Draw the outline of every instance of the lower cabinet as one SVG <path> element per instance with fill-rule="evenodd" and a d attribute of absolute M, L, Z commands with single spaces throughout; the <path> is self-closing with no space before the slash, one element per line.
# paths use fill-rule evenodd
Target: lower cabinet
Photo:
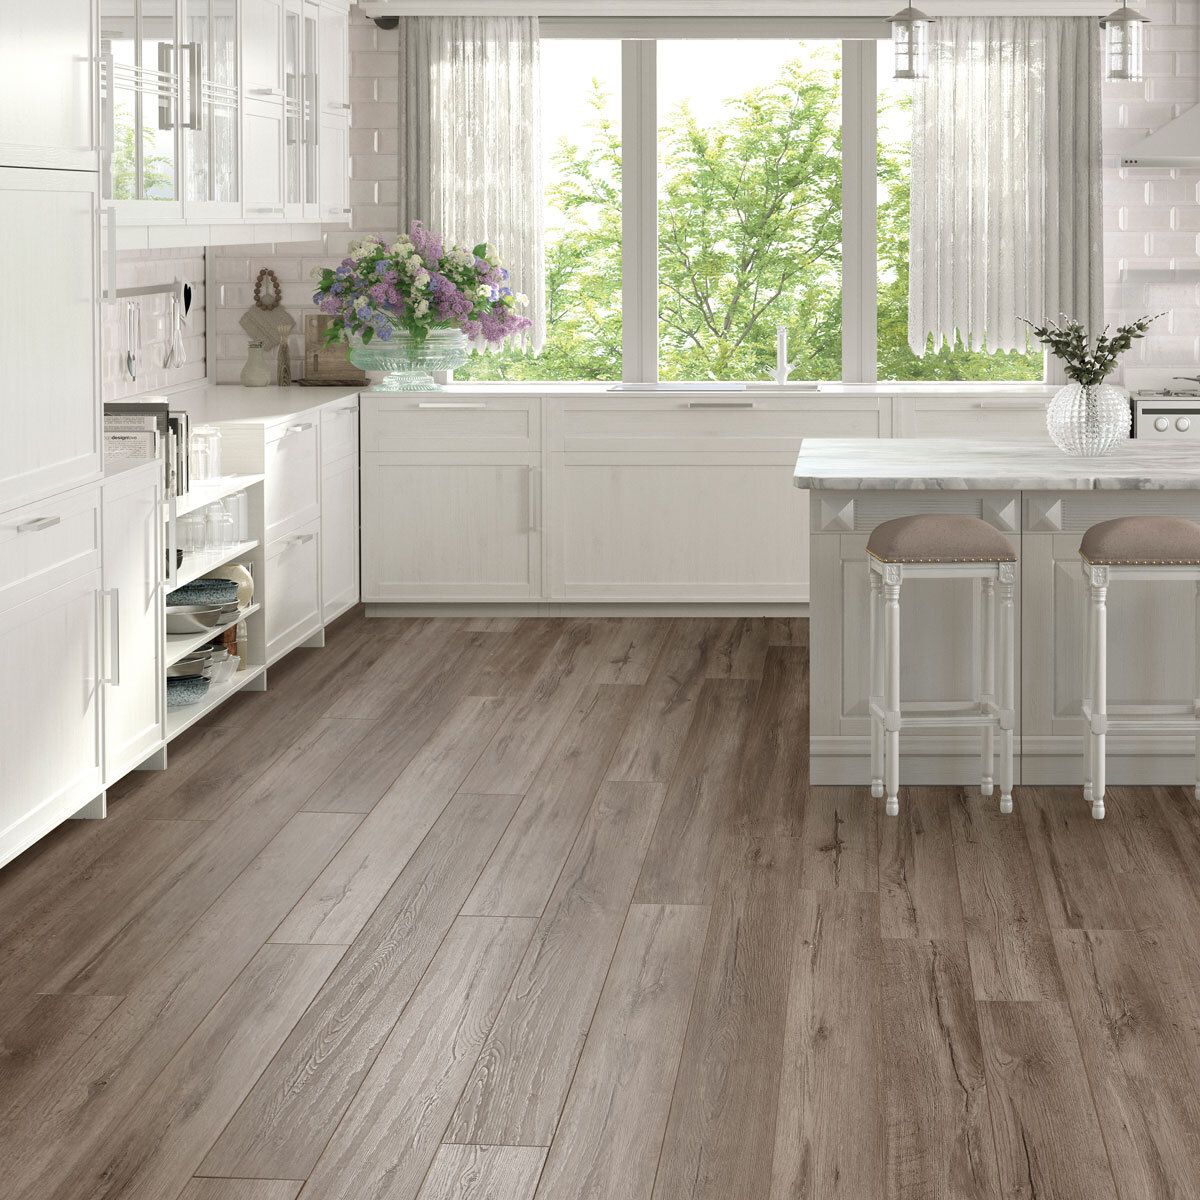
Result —
<path fill-rule="evenodd" d="M 0 693 L 0 864 L 5 863 L 102 793 L 101 704 L 99 674 L 99 621 L 101 574 L 96 568 L 8 611 L 0 611 L 0 658 L 4 663 L 4 678 L 9 682 Z"/>
<path fill-rule="evenodd" d="M 541 473 L 538 453 L 464 451 L 439 453 L 367 453 L 363 454 L 362 509 L 363 600 L 369 602 L 468 600 L 483 601 L 520 601 L 541 597 Z"/>
<path fill-rule="evenodd" d="M 320 560 L 320 520 L 281 537 L 268 545 L 266 555 L 265 609 L 268 665 L 317 633 L 322 628 Z"/>
<path fill-rule="evenodd" d="M 359 602 L 360 589 L 359 566 L 359 462 L 356 454 L 322 467 L 321 498 L 321 526 L 322 620 L 328 623 Z"/>
<path fill-rule="evenodd" d="M 103 541 L 102 670 L 104 681 L 104 779 L 106 787 L 146 760 L 162 743 L 165 699 L 163 681 L 163 578 L 165 555 L 161 473 L 157 464 L 106 481 L 103 487 Z"/>
<path fill-rule="evenodd" d="M 556 519 L 553 523 L 550 596 L 567 600 L 717 602 L 802 602 L 808 599 L 808 498 L 792 486 L 795 453 L 651 453 L 615 452 L 557 456 L 553 475 Z"/>

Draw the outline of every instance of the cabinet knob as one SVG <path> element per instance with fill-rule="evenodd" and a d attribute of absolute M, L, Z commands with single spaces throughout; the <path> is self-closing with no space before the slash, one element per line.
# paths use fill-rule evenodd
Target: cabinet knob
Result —
<path fill-rule="evenodd" d="M 1189 418 L 1185 416 L 1181 416 L 1176 420 L 1175 425 L 1176 429 L 1181 432 L 1185 432 L 1190 428 L 1191 422 Z"/>
<path fill-rule="evenodd" d="M 1157 417 L 1154 422 L 1154 429 L 1159 432 L 1164 432 L 1168 429 L 1169 423 L 1165 417 Z"/>

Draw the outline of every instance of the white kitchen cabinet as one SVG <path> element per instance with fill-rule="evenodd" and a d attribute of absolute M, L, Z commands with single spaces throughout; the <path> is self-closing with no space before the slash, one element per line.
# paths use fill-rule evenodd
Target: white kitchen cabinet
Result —
<path fill-rule="evenodd" d="M 688 399 L 621 395 L 564 399 L 548 421 L 553 509 L 547 522 L 550 598 L 562 600 L 797 603 L 808 600 L 808 497 L 791 486 L 791 475 L 799 442 L 809 436 L 885 436 L 891 428 L 887 398 L 768 396 Z"/>
<path fill-rule="evenodd" d="M 284 0 L 241 0 L 241 42 L 245 90 L 248 96 L 283 98 L 283 28 Z"/>
<path fill-rule="evenodd" d="M 322 468 L 321 509 L 322 613 L 324 623 L 328 623 L 358 603 L 360 591 L 359 566 L 359 457 L 355 454 Z"/>
<path fill-rule="evenodd" d="M 348 6 L 329 0 L 321 0 L 319 19 L 319 78 L 320 106 L 323 112 L 346 116 L 350 109 L 349 86 L 349 37 Z"/>
<path fill-rule="evenodd" d="M 103 795 L 99 667 L 100 567 L 100 489 L 93 486 L 61 494 L 32 506 L 0 514 L 0 653 L 8 686 L 0 690 L 0 862 L 8 861 L 45 833 Z"/>
<path fill-rule="evenodd" d="M 101 192 L 105 199 L 118 202 L 122 220 L 179 220 L 183 214 L 179 173 L 182 129 L 188 118 L 183 106 L 181 50 L 176 0 L 100 0 L 101 159 Z"/>
<path fill-rule="evenodd" d="M 968 437 L 991 438 L 1042 437 L 1046 435 L 1045 419 L 1047 396 L 982 395 L 976 393 L 897 395 L 894 399 L 894 435 L 902 437 Z"/>
<path fill-rule="evenodd" d="M 324 622 L 328 623 L 358 602 L 360 593 L 359 562 L 359 469 L 358 402 L 356 398 L 323 407 L 320 414 L 322 609 Z"/>
<path fill-rule="evenodd" d="M 91 0 L 41 0 L 37 3 L 5 3 L 0 12 L 0 165 L 87 170 L 97 170 L 94 112 L 99 93 L 94 71 L 95 56 Z"/>
<path fill-rule="evenodd" d="M 323 223 L 348 223 L 351 215 L 349 196 L 349 119 L 345 113 L 331 113 L 323 111 L 320 115 L 320 156 L 319 160 L 320 180 L 319 190 L 320 206 L 320 218 Z"/>
<path fill-rule="evenodd" d="M 558 456 L 553 483 L 555 512 L 552 528 L 550 597 L 570 600 L 716 602 L 725 601 L 802 602 L 808 600 L 808 553 L 807 504 L 790 482 L 796 457 L 792 452 L 681 454 L 615 452 Z"/>
<path fill-rule="evenodd" d="M 0 167 L 0 257 L 12 285 L 0 291 L 0 329 L 4 329 L 3 386 L 0 390 L 0 511 L 99 477 L 101 468 L 102 414 L 99 398 L 98 283 L 98 232 L 96 175 L 81 172 Z M 32 236 L 34 231 L 53 230 L 53 237 Z"/>
<path fill-rule="evenodd" d="M 541 597 L 541 471 L 539 454 L 468 451 L 456 453 L 367 453 L 363 454 L 362 507 L 363 599 L 368 602 L 455 600 L 498 601 L 526 600 Z"/>
<path fill-rule="evenodd" d="M 319 415 L 312 411 L 299 414 L 282 424 L 269 427 L 264 431 L 264 459 L 262 469 L 265 480 L 266 538 L 272 542 L 284 532 L 303 524 L 309 524 L 320 517 L 320 488 Z"/>
<path fill-rule="evenodd" d="M 239 98 L 237 0 L 183 0 L 183 18 L 181 56 L 183 80 L 184 182 L 185 214 L 189 220 L 235 220 L 241 218 L 240 157 L 241 120 Z"/>
<path fill-rule="evenodd" d="M 164 735 L 164 593 L 162 584 L 165 556 L 161 467 L 155 462 L 106 479 L 103 486 L 103 534 L 102 675 L 104 679 L 104 778 L 106 787 L 146 760 L 161 745 Z"/>
<path fill-rule="evenodd" d="M 322 627 L 320 549 L 320 520 L 269 543 L 266 552 L 266 578 L 263 591 L 266 613 L 266 653 L 268 665 L 320 632 Z"/>
<path fill-rule="evenodd" d="M 282 98 L 252 98 L 245 100 L 242 117 L 242 132 L 245 156 L 243 177 L 244 211 L 247 220 L 253 222 L 282 221 L 284 213 L 284 180 L 283 147 L 286 119 Z"/>

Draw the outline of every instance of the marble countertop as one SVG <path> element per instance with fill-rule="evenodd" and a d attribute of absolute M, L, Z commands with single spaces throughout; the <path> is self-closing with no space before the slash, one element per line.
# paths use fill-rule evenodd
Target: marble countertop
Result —
<path fill-rule="evenodd" d="M 1129 440 L 1107 457 L 1077 458 L 1063 454 L 1046 438 L 996 440 L 935 438 L 832 439 L 803 438 L 793 478 L 797 488 L 826 490 L 984 490 L 1007 491 L 1138 490 L 1200 490 L 1200 443 Z"/>

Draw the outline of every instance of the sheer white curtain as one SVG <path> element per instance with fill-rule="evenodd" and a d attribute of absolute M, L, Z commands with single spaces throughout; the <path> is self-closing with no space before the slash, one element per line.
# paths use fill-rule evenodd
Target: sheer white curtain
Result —
<path fill-rule="evenodd" d="M 914 353 L 923 353 L 930 333 L 936 349 L 959 333 L 969 348 L 997 350 L 1025 349 L 1027 331 L 1018 316 L 1038 321 L 1064 313 L 1081 318 L 1095 336 L 1103 325 L 1100 96 L 1101 56 L 1099 27 L 1095 19 L 1059 17 L 939 18 L 935 24 L 929 78 L 915 85 L 913 121 L 909 341 Z"/>
<path fill-rule="evenodd" d="M 527 337 L 535 352 L 541 348 L 545 332 L 542 163 L 540 124 L 540 45 L 537 18 L 415 17 L 402 19 L 401 94 L 402 177 L 400 210 L 403 230 L 413 218 L 444 233 L 448 240 L 469 249 L 483 240 L 494 244 L 508 265 L 514 290 L 530 297 L 525 313 L 534 323 Z"/>

